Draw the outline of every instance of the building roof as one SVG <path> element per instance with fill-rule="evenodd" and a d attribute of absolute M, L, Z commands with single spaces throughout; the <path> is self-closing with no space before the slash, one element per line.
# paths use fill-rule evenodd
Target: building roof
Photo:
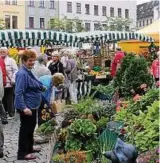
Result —
<path fill-rule="evenodd" d="M 157 1 L 152 1 L 148 2 L 138 5 L 137 6 L 137 20 L 145 18 L 151 17 L 155 16 L 152 14 L 154 14 L 153 10 L 155 6 L 159 6 L 159 1 L 155 0 Z"/>

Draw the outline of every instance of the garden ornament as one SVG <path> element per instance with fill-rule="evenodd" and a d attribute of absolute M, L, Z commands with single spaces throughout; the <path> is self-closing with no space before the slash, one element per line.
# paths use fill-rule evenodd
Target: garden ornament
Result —
<path fill-rule="evenodd" d="M 103 153 L 106 158 L 111 160 L 112 162 L 113 163 L 136 163 L 136 160 L 138 156 L 138 153 L 136 149 L 133 145 L 124 143 L 120 138 L 118 138 L 114 149 L 113 151 L 108 151 Z"/>

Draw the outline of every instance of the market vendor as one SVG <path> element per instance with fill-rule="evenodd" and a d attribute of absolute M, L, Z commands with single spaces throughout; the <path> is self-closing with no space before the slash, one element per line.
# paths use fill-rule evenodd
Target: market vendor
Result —
<path fill-rule="evenodd" d="M 120 47 L 117 47 L 116 50 L 117 50 L 113 59 L 111 66 L 111 76 L 114 77 L 116 76 L 116 73 L 121 64 L 123 58 L 125 57 L 124 52 L 122 52 Z"/>

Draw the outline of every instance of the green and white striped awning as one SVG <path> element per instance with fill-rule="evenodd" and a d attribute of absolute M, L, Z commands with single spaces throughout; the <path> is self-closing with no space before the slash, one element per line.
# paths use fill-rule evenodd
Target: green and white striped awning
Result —
<path fill-rule="evenodd" d="M 16 46 L 20 47 L 33 46 L 39 46 L 44 45 L 46 40 L 48 40 L 57 45 L 60 44 L 70 46 L 75 46 L 74 44 L 77 42 L 79 42 L 78 37 L 72 34 L 67 33 L 63 32 L 52 31 L 48 30 L 1 30 L 0 33 L 0 47 L 3 46 L 11 47 Z"/>
<path fill-rule="evenodd" d="M 147 42 L 151 42 L 154 41 L 152 37 L 144 35 L 139 33 L 133 32 L 124 32 L 108 31 L 95 31 L 93 32 L 89 32 L 75 33 L 75 37 L 76 36 L 79 38 L 80 42 L 84 42 L 88 43 L 98 41 L 102 41 L 106 42 L 110 41 L 111 42 L 123 40 L 138 40 Z"/>
<path fill-rule="evenodd" d="M 79 46 L 80 43 L 93 43 L 99 41 L 107 42 L 110 41 L 128 40 L 133 39 L 149 42 L 150 42 L 154 41 L 152 37 L 137 33 L 131 32 L 125 32 L 105 31 L 99 31 L 89 32 L 77 33 L 73 34 L 62 32 L 47 30 L 0 30 L 0 47 L 4 46 L 11 47 L 21 47 L 34 46 L 38 46 L 45 45 L 46 41 L 49 41 L 56 45 L 75 46 Z"/>

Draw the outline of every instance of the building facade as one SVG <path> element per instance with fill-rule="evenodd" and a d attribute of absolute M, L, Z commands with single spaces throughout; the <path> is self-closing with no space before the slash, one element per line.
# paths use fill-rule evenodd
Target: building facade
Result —
<path fill-rule="evenodd" d="M 59 3 L 59 7 L 58 14 L 60 19 L 64 18 L 65 16 L 69 19 L 78 19 L 82 20 L 85 27 L 86 31 L 94 31 L 98 27 L 99 23 L 103 25 L 101 26 L 105 26 L 106 25 L 105 21 L 107 20 L 106 17 L 113 17 L 111 18 L 117 17 L 131 20 L 132 22 L 130 26 L 128 27 L 129 29 L 137 27 L 136 26 L 136 1 L 104 1 L 106 0 L 95 1 L 87 0 L 89 1 L 80 0 L 82 1 L 70 0 L 66 0 L 64 1 L 60 0 Z"/>
<path fill-rule="evenodd" d="M 50 19 L 56 16 L 57 16 L 58 2 L 53 0 L 26 0 L 25 3 L 25 11 L 26 19 L 25 17 L 26 24 L 25 28 L 28 29 L 48 29 L 48 23 Z"/>
<path fill-rule="evenodd" d="M 138 5 L 137 6 L 137 27 L 138 29 L 145 28 L 143 27 L 150 25 L 148 24 L 152 24 L 153 21 L 156 20 L 160 19 L 159 1 L 152 1 Z"/>
<path fill-rule="evenodd" d="M 25 20 L 25 1 L 19 0 L 0 0 L 0 19 L 4 21 L 5 25 L 5 29 L 25 29 L 25 21 L 21 21 L 24 20 Z"/>

